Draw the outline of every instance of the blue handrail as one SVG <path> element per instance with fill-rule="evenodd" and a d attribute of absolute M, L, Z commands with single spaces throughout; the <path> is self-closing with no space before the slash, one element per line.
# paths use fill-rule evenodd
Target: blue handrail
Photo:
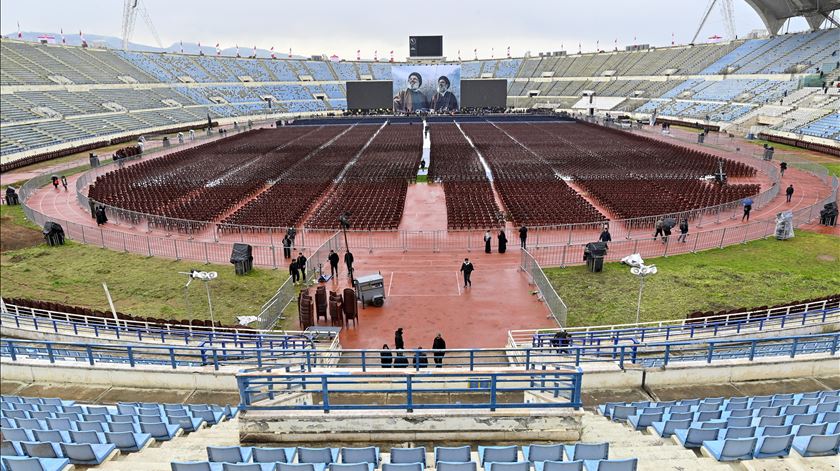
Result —
<path fill-rule="evenodd" d="M 441 355 L 442 365 L 448 368 L 464 368 L 472 371 L 488 368 L 516 366 L 531 370 L 560 365 L 579 366 L 586 363 L 605 362 L 616 363 L 621 369 L 630 364 L 648 367 L 664 366 L 675 362 L 700 361 L 709 363 L 725 359 L 753 359 L 757 357 L 780 356 L 795 356 L 808 353 L 837 354 L 840 332 L 786 337 L 720 340 L 715 339 L 641 344 L 616 344 L 608 345 L 486 349 L 410 350 L 402 352 L 406 361 L 399 363 L 407 370 L 419 371 L 434 366 L 436 355 Z M 101 364 L 164 365 L 172 368 L 212 366 L 216 370 L 223 366 L 234 366 L 238 368 L 276 368 L 310 373 L 313 369 L 337 366 L 364 371 L 397 365 L 393 363 L 383 363 L 380 350 L 335 350 L 172 346 L 95 344 L 5 339 L 0 339 L 0 356 L 16 361 L 21 357 L 56 363 L 66 361 L 85 362 L 91 365 Z"/>
<path fill-rule="evenodd" d="M 419 409 L 487 409 L 492 410 L 508 408 L 580 408 L 582 370 L 578 368 L 565 368 L 543 371 L 472 373 L 438 372 L 434 370 L 421 372 L 392 372 L 341 374 L 309 373 L 299 374 L 277 373 L 241 373 L 237 375 L 241 407 L 247 410 L 320 410 L 326 413 L 335 410 L 405 410 L 409 412 Z M 450 402 L 448 398 L 451 393 L 470 394 L 469 402 Z M 353 392 L 353 397 L 337 403 L 329 398 L 347 391 Z M 548 396 L 543 400 L 528 400 L 527 393 L 539 393 Z M 285 404 L 277 400 L 294 395 L 296 399 Z M 418 394 L 424 395 L 422 403 L 415 400 Z M 367 396 L 369 400 L 360 400 L 358 395 Z M 308 399 L 300 395 L 311 394 Z M 391 394 L 386 402 L 385 394 Z"/>
<path fill-rule="evenodd" d="M 213 330 L 209 328 L 195 327 L 191 329 L 182 329 L 175 326 L 164 328 L 150 328 L 135 326 L 128 327 L 117 325 L 115 320 L 102 318 L 90 318 L 97 322 L 84 323 L 57 319 L 35 315 L 40 310 L 32 309 L 30 315 L 15 314 L 5 310 L 0 318 L 4 322 L 13 322 L 17 328 L 31 327 L 37 331 L 46 331 L 57 334 L 68 334 L 79 335 L 85 332 L 92 333 L 96 338 L 108 333 L 120 340 L 129 341 L 145 341 L 150 340 L 163 342 L 176 341 L 185 345 L 205 345 L 213 342 L 238 343 L 270 341 L 274 344 L 282 344 L 284 348 L 314 348 L 314 342 L 309 336 L 298 334 L 273 334 L 262 332 L 250 332 L 219 330 Z M 73 317 L 74 314 L 60 314 Z"/>
<path fill-rule="evenodd" d="M 759 331 L 775 329 L 798 324 L 803 325 L 809 322 L 825 322 L 829 316 L 840 312 L 840 308 L 831 308 L 777 315 L 769 314 L 743 319 L 722 320 L 717 322 L 689 323 L 678 325 L 643 327 L 634 327 L 606 330 L 592 330 L 580 332 L 569 331 L 570 339 L 573 344 L 588 345 L 609 341 L 618 342 L 622 340 L 632 339 L 638 342 L 644 342 L 648 339 L 662 337 L 666 340 L 678 335 L 686 335 L 690 338 L 694 338 L 702 334 L 711 334 L 718 335 L 728 333 L 738 334 L 742 330 L 746 328 L 755 328 Z M 536 347 L 545 346 L 550 346 L 556 332 L 539 332 L 533 335 L 531 344 Z"/>

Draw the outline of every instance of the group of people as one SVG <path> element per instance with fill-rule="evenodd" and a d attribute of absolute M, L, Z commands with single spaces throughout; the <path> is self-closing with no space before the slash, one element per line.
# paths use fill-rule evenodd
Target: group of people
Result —
<path fill-rule="evenodd" d="M 659 217 L 655 223 L 654 241 L 661 236 L 662 244 L 667 244 L 669 238 L 672 234 L 672 228 L 675 221 L 670 223 Z M 689 229 L 688 218 L 683 218 L 680 222 L 678 227 L 680 232 L 680 234 L 677 240 L 679 242 L 685 243 L 688 235 Z"/>
<path fill-rule="evenodd" d="M 299 281 L 306 283 L 307 278 L 306 271 L 308 259 L 304 256 L 303 252 L 299 252 L 298 256 L 292 260 L 289 266 L 289 272 L 295 285 Z M 330 273 L 333 278 L 338 276 L 339 255 L 331 249 L 327 258 L 330 265 Z M 352 253 L 347 251 L 344 256 L 344 260 L 347 267 L 348 276 L 352 276 L 354 257 Z M 291 258 L 291 251 L 288 234 L 284 239 L 283 243 L 284 249 L 284 255 L 287 259 Z"/>
<path fill-rule="evenodd" d="M 328 260 L 330 265 L 331 275 L 333 278 L 337 277 L 339 272 L 338 269 L 339 259 L 340 261 L 339 255 L 331 249 L 328 256 Z M 354 257 L 351 251 L 346 251 L 344 257 L 344 261 L 346 265 L 347 269 L 348 276 L 352 277 Z"/>
<path fill-rule="evenodd" d="M 508 239 L 507 238 L 504 229 L 501 229 L 497 235 L 498 243 L 498 253 L 505 253 L 506 251 Z M 520 247 L 523 249 L 527 249 L 527 240 L 528 228 L 523 224 L 519 229 Z M 491 231 L 487 230 L 484 235 L 483 238 L 485 245 L 485 253 L 492 253 L 491 245 L 492 239 Z"/>
<path fill-rule="evenodd" d="M 68 182 L 66 176 L 63 175 L 59 177 L 54 175 L 51 178 L 52 183 L 56 191 L 58 191 L 58 187 L 60 183 L 64 187 L 64 191 L 68 191 Z"/>
<path fill-rule="evenodd" d="M 387 343 L 383 345 L 380 354 L 381 364 L 383 368 L 406 368 L 409 366 L 409 360 L 404 351 L 405 347 L 402 328 L 398 328 L 395 332 L 394 349 L 393 354 Z M 433 341 L 433 359 L 436 368 L 442 368 L 447 344 L 439 332 Z M 415 368 L 428 368 L 428 356 L 424 351 L 413 352 L 413 363 Z M 416 350 L 422 350 L 422 347 L 418 346 Z"/>

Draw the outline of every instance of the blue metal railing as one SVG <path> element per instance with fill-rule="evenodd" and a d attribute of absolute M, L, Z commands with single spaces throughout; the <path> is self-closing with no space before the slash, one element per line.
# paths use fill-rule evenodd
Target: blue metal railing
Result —
<path fill-rule="evenodd" d="M 582 371 L 578 368 L 563 368 L 544 371 L 474 373 L 457 373 L 428 370 L 421 373 L 407 372 L 354 373 L 348 374 L 295 374 L 258 372 L 237 374 L 241 407 L 247 410 L 321 410 L 327 413 L 334 410 L 405 410 L 409 412 L 419 409 L 487 409 L 492 410 L 508 408 L 581 408 L 581 387 Z M 467 401 L 449 401 L 452 393 L 470 395 Z M 352 392 L 353 399 L 342 398 L 339 404 L 332 400 L 338 394 Z M 529 392 L 544 395 L 542 399 L 528 398 Z M 283 399 L 295 399 L 283 404 Z"/>
<path fill-rule="evenodd" d="M 165 365 L 172 368 L 212 366 L 216 370 L 223 366 L 234 366 L 238 368 L 284 368 L 290 371 L 311 372 L 316 368 L 338 367 L 365 372 L 393 366 L 417 371 L 435 367 L 438 356 L 442 366 L 473 371 L 483 368 L 518 367 L 535 370 L 561 365 L 580 365 L 599 362 L 615 363 L 622 369 L 628 366 L 657 367 L 677 362 L 700 361 L 708 363 L 728 359 L 753 359 L 757 357 L 784 356 L 795 357 L 805 353 L 837 354 L 840 333 L 832 333 L 760 339 L 704 340 L 653 343 L 493 349 L 446 349 L 443 355 L 433 350 L 404 350 L 401 357 L 391 350 L 390 362 L 384 363 L 381 350 L 335 350 L 256 348 L 112 345 L 0 339 L 0 356 L 17 362 L 19 358 L 47 361 L 54 363 L 67 361 L 91 364 Z"/>
<path fill-rule="evenodd" d="M 568 331 L 572 344 L 585 345 L 607 342 L 617 343 L 631 339 L 639 343 L 647 341 L 667 341 L 674 337 L 680 336 L 692 339 L 701 336 L 736 335 L 747 329 L 753 329 L 758 332 L 802 326 L 808 324 L 818 324 L 825 323 L 840 313 L 840 309 L 836 307 L 816 309 L 803 312 L 782 313 L 777 314 L 767 313 L 760 316 L 696 323 L 688 323 L 676 325 L 641 327 L 633 327 L 603 330 Z M 535 347 L 551 346 L 555 331 L 533 333 L 530 344 Z"/>
<path fill-rule="evenodd" d="M 164 327 L 152 324 L 60 313 L 16 306 L 7 306 L 7 310 L 2 312 L 0 319 L 4 324 L 13 325 L 17 328 L 49 333 L 79 336 L 106 337 L 124 341 L 175 343 L 187 346 L 192 345 L 201 346 L 210 343 L 243 347 L 245 344 L 272 345 L 278 348 L 314 348 L 314 341 L 304 334 L 275 334 L 258 331 L 204 328 L 172 325 Z M 78 318 L 84 319 L 84 323 L 66 319 Z M 62 319 L 51 318 L 52 315 L 66 317 Z"/>

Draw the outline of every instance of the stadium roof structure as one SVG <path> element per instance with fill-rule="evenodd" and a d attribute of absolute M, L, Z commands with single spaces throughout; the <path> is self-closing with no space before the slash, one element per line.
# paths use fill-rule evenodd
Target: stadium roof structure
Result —
<path fill-rule="evenodd" d="M 787 19 L 797 17 L 804 17 L 812 30 L 816 30 L 827 19 L 836 26 L 840 26 L 835 19 L 830 16 L 833 11 L 840 9 L 840 0 L 745 0 L 758 14 L 770 34 L 776 35 Z"/>

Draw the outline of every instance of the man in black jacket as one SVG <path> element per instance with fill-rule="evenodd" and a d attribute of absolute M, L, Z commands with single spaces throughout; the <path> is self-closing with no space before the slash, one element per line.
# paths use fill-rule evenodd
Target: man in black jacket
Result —
<path fill-rule="evenodd" d="M 330 264 L 331 276 L 337 277 L 338 273 L 338 268 L 339 258 L 338 254 L 331 250 L 328 258 Z"/>
<path fill-rule="evenodd" d="M 464 282 L 465 289 L 467 286 L 471 287 L 471 281 L 470 277 L 472 272 L 474 271 L 474 267 L 467 257 L 465 258 L 460 269 L 461 272 L 463 272 Z"/>
<path fill-rule="evenodd" d="M 527 234 L 528 230 L 526 226 L 524 224 L 520 227 L 519 231 L 519 235 L 522 249 L 527 249 Z"/>
<path fill-rule="evenodd" d="M 299 271 L 299 267 L 296 259 L 293 259 L 290 265 L 289 266 L 289 270 L 290 276 L 292 277 L 293 285 L 297 283 L 300 277 Z"/>
<path fill-rule="evenodd" d="M 441 368 L 442 366 L 444 355 L 445 355 L 446 343 L 439 332 L 433 342 L 434 357 L 434 361 L 436 368 Z"/>
<path fill-rule="evenodd" d="M 307 259 L 301 251 L 297 259 L 298 269 L 300 270 L 303 283 L 307 283 L 306 267 Z"/>
<path fill-rule="evenodd" d="M 353 266 L 354 258 L 353 254 L 349 251 L 347 251 L 344 256 L 344 261 L 347 267 L 348 272 L 348 276 L 352 277 L 353 271 Z"/>

